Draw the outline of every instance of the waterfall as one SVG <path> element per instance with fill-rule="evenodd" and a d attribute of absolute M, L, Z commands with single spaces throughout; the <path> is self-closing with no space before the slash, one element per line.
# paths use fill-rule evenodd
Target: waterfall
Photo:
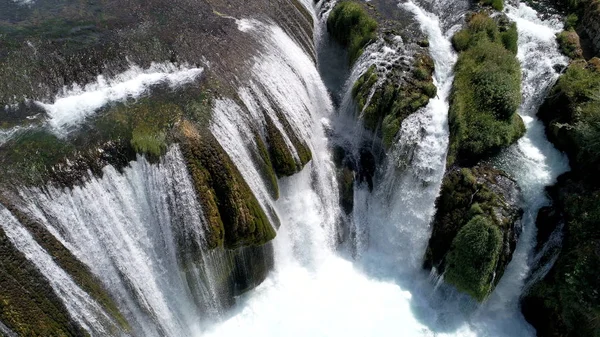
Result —
<path fill-rule="evenodd" d="M 195 284 L 188 284 L 185 268 L 200 268 L 210 278 L 211 273 L 210 266 L 219 264 L 205 261 L 200 265 L 184 260 L 180 251 L 194 251 L 194 246 L 201 247 L 205 225 L 201 209 L 196 199 L 194 189 L 181 153 L 175 145 L 167 153 L 158 165 L 150 164 L 144 157 L 139 157 L 120 173 L 111 166 L 104 167 L 101 179 L 91 175 L 85 184 L 71 189 L 46 186 L 43 190 L 36 188 L 25 189 L 20 192 L 29 212 L 39 221 L 97 276 L 119 301 L 119 305 L 134 326 L 137 335 L 152 336 L 180 336 L 198 333 L 203 312 L 219 311 L 217 295 L 208 283 L 203 283 L 201 279 L 191 279 Z M 38 257 L 30 257 L 34 263 L 38 263 Z M 205 259 L 210 259 L 210 254 L 202 254 Z M 24 233 L 23 229 L 15 225 L 15 229 Z M 84 317 L 94 317 L 90 313 Z"/>
<path fill-rule="evenodd" d="M 343 144 L 356 157 L 364 145 L 384 151 L 375 134 L 365 129 L 358 117 L 351 93 L 354 82 L 373 64 L 385 75 L 386 68 L 398 60 L 406 47 L 401 36 L 373 42 L 350 70 L 340 70 L 347 77 L 336 108 L 317 64 L 281 27 L 253 19 L 234 19 L 241 33 L 258 44 L 260 52 L 245 61 L 245 76 L 237 78 L 230 96 L 216 96 L 209 130 L 235 164 L 272 223 L 280 225 L 275 239 L 266 246 L 274 248 L 274 269 L 258 287 L 236 297 L 233 309 L 223 299 L 232 295 L 223 283 L 230 269 L 230 254 L 223 249 L 207 251 L 204 244 L 207 224 L 179 145 L 171 145 L 157 164 L 141 156 L 121 170 L 106 165 L 99 176 L 88 173 L 82 184 L 69 188 L 52 185 L 19 188 L 14 203 L 56 238 L 100 280 L 132 327 L 124 332 L 96 299 L 84 291 L 11 211 L 0 204 L 0 226 L 10 241 L 47 279 L 73 319 L 93 336 L 131 335 L 136 336 L 372 336 L 533 336 L 536 332 L 524 321 L 517 304 L 534 262 L 535 218 L 539 208 L 549 203 L 543 189 L 569 168 L 567 159 L 546 140 L 543 126 L 534 115 L 558 76 L 553 66 L 568 63 L 558 51 L 554 36 L 562 27 L 556 19 L 540 20 L 534 10 L 523 4 L 516 7 L 507 4 L 506 14 L 517 23 L 519 34 L 519 57 L 523 70 L 523 103 L 518 111 L 527 126 L 526 136 L 496 159 L 496 164 L 514 176 L 524 192 L 524 232 L 502 280 L 487 301 L 481 305 L 440 281 L 435 283 L 421 267 L 445 167 L 448 138 L 447 113 L 457 57 L 450 42 L 469 4 L 468 0 L 432 2 L 416 0 L 398 4 L 398 9 L 409 13 L 428 38 L 435 67 L 434 80 L 438 96 L 402 122 L 400 130 L 376 171 L 372 191 L 366 183 L 354 183 L 354 213 L 346 220 L 340 209 L 336 170 L 331 154 L 333 145 Z M 48 111 L 50 126 L 61 135 L 108 103 L 143 94 L 152 84 L 165 83 L 173 86 L 195 80 L 204 69 L 169 64 L 146 69 L 135 68 L 111 80 L 100 78 L 91 86 L 67 88 L 53 103 L 36 103 Z M 268 122 L 278 130 L 294 158 L 300 159 L 293 137 L 303 140 L 312 153 L 312 159 L 299 173 L 278 179 L 279 198 L 275 199 L 256 155 Z M 334 2 L 301 0 L 315 21 L 315 38 L 320 49 L 327 42 L 323 25 Z M 344 226 L 352 226 L 356 232 L 354 252 L 339 249 L 337 231 Z M 0 145 L 22 129 L 0 130 Z M 13 333 L 0 321 L 0 335 Z"/>
<path fill-rule="evenodd" d="M 519 55 L 523 68 L 523 103 L 519 111 L 528 128 L 527 135 L 517 144 L 503 153 L 497 161 L 517 179 L 525 194 L 525 232 L 502 281 L 486 303 L 480 305 L 448 286 L 432 282 L 419 266 L 430 231 L 428 227 L 443 174 L 448 135 L 447 126 L 448 97 L 453 79 L 453 66 L 456 58 L 448 39 L 459 28 L 456 24 L 468 5 L 443 3 L 435 5 L 431 11 L 447 18 L 442 22 L 436 15 L 411 2 L 399 5 L 411 12 L 429 37 L 431 53 L 436 65 L 435 82 L 439 93 L 427 106 L 405 120 L 383 168 L 378 174 L 373 192 L 360 185 L 355 187 L 355 205 L 353 222 L 364 230 L 362 252 L 356 260 L 343 258 L 341 254 L 324 246 L 316 253 L 314 239 L 325 234 L 322 229 L 331 225 L 319 217 L 318 192 L 309 183 L 309 169 L 282 181 L 282 199 L 275 204 L 279 214 L 287 214 L 282 219 L 282 226 L 276 239 L 276 272 L 254 291 L 244 297 L 240 310 L 223 323 L 215 326 L 210 336 L 233 336 L 242 333 L 273 335 L 336 335 L 353 336 L 374 335 L 443 336 L 534 336 L 534 330 L 522 319 L 517 300 L 529 271 L 531 249 L 534 242 L 534 219 L 538 209 L 548 203 L 542 190 L 568 168 L 566 158 L 552 147 L 545 139 L 542 125 L 534 118 L 537 108 L 558 76 L 553 69 L 554 64 L 563 64 L 567 61 L 558 53 L 553 34 L 559 29 L 554 22 L 540 21 L 535 12 L 522 4 L 517 8 L 508 6 L 507 13 L 519 25 Z M 359 125 L 354 124 L 343 111 L 355 109 L 349 92 L 353 82 L 372 64 L 383 62 L 396 55 L 379 41 L 367 48 L 349 75 L 339 114 L 329 117 L 328 128 L 341 130 L 341 141 L 356 147 L 371 136 Z M 409 164 L 403 162 L 408 152 L 410 156 Z M 452 15 L 442 11 L 452 7 Z M 320 164 L 316 161 L 310 169 Z"/>

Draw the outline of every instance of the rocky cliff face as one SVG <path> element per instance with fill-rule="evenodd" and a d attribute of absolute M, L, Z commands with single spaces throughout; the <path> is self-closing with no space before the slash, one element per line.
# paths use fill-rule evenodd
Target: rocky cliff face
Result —
<path fill-rule="evenodd" d="M 590 41 L 596 55 L 600 54 L 600 3 L 597 1 L 588 1 L 585 7 L 584 14 L 581 19 L 581 28 L 585 33 L 588 37 Z"/>

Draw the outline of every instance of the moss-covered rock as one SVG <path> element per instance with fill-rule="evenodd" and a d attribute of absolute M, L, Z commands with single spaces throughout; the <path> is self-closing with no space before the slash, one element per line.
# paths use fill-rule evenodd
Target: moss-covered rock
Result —
<path fill-rule="evenodd" d="M 559 178 L 559 183 L 553 190 L 553 207 L 558 214 L 555 220 L 559 223 L 564 223 L 564 242 L 559 256 L 553 267 L 544 279 L 534 285 L 522 298 L 522 309 L 525 317 L 537 330 L 539 336 L 572 336 L 576 337 L 591 336 L 600 336 L 600 327 L 597 323 L 600 316 L 600 279 L 597 274 L 600 267 L 600 232 L 598 224 L 600 220 L 600 189 L 587 182 L 577 174 L 568 174 Z"/>
<path fill-rule="evenodd" d="M 268 150 L 265 144 L 259 135 L 256 132 L 254 137 L 257 150 L 258 153 L 255 154 L 255 161 L 261 165 L 261 172 L 270 192 L 271 192 L 271 196 L 275 199 L 279 199 L 279 190 L 277 178 L 274 167 L 270 158 L 271 158 Z"/>
<path fill-rule="evenodd" d="M 342 45 L 348 48 L 349 61 L 352 65 L 363 52 L 365 46 L 376 39 L 377 21 L 372 18 L 360 3 L 347 0 L 338 2 L 330 14 L 327 23 L 327 28 L 332 37 Z"/>
<path fill-rule="evenodd" d="M 452 242 L 451 248 L 446 259 L 446 271 L 444 275 L 444 280 L 453 285 L 459 290 L 467 293 L 479 301 L 484 300 L 493 288 L 496 268 L 502 248 L 503 242 L 503 238 L 499 229 L 486 217 L 478 215 L 472 218 L 468 223 L 461 228 Z"/>
<path fill-rule="evenodd" d="M 592 62 L 586 63 L 583 59 L 572 63 L 556 84 L 540 108 L 538 115 L 546 125 L 546 133 L 549 139 L 559 149 L 566 152 L 569 157 L 572 168 L 582 173 L 596 183 L 599 179 L 590 172 L 597 172 L 600 167 L 600 116 L 600 97 L 598 93 L 600 89 L 600 72 Z"/>
<path fill-rule="evenodd" d="M 265 116 L 267 136 L 267 140 L 269 152 L 273 165 L 275 171 L 278 177 L 289 176 L 297 172 L 297 167 L 295 159 L 279 129 L 275 125 L 269 116 Z"/>
<path fill-rule="evenodd" d="M 485 166 L 477 166 L 473 168 L 456 168 L 449 171 L 444 178 L 440 195 L 436 202 L 437 211 L 433 223 L 433 229 L 426 253 L 424 266 L 428 269 L 435 267 L 440 273 L 450 272 L 448 281 L 480 301 L 484 299 L 495 286 L 502 276 L 512 256 L 520 230 L 520 219 L 523 211 L 519 208 L 520 191 L 515 181 L 501 171 Z M 466 260 L 464 253 L 470 249 L 479 253 Z M 477 235 L 473 234 L 479 229 L 485 230 Z M 496 247 L 500 247 L 498 253 Z"/>
<path fill-rule="evenodd" d="M 516 57 L 516 41 L 515 26 L 499 19 L 498 22 L 482 13 L 477 13 L 470 17 L 466 28 L 455 35 L 452 42 L 460 53 L 455 68 L 455 78 L 450 99 L 449 121 L 450 143 L 447 161 L 449 166 L 456 162 L 471 165 L 481 159 L 497 153 L 502 149 L 516 142 L 525 132 L 525 127 L 521 118 L 516 112 L 521 100 L 521 67 Z"/>
<path fill-rule="evenodd" d="M 209 224 L 207 239 L 208 246 L 213 248 L 221 246 L 228 248 L 237 248 L 243 246 L 252 246 L 261 245 L 273 239 L 276 233 L 255 196 L 228 155 L 210 132 L 206 129 L 201 133 L 192 123 L 185 121 L 180 124 L 180 141 L 183 153 L 207 220 Z"/>
<path fill-rule="evenodd" d="M 579 35 L 573 30 L 567 30 L 562 32 L 557 35 L 557 41 L 561 50 L 564 54 L 572 59 L 577 59 L 583 57 L 583 51 L 581 47 Z"/>
<path fill-rule="evenodd" d="M 53 258 L 56 263 L 71 276 L 76 283 L 103 307 L 108 314 L 119 324 L 121 329 L 130 330 L 129 324 L 123 315 L 119 310 L 116 304 L 102 284 L 91 272 L 88 267 L 79 260 L 55 237 L 41 224 L 9 203 L 4 197 L 0 197 L 2 203 L 20 223 L 31 233 L 34 238 Z"/>
<path fill-rule="evenodd" d="M 369 129 L 375 131 L 381 126 L 382 138 L 385 146 L 390 147 L 404 119 L 428 103 L 430 98 L 435 97 L 437 93 L 437 89 L 433 82 L 433 76 L 434 67 L 433 60 L 425 53 L 415 55 L 410 76 L 403 76 L 400 81 L 402 70 L 396 67 L 384 76 L 383 80 L 379 81 L 380 76 L 377 72 L 377 68 L 373 65 L 354 83 L 352 93 L 362 117 L 364 125 Z"/>

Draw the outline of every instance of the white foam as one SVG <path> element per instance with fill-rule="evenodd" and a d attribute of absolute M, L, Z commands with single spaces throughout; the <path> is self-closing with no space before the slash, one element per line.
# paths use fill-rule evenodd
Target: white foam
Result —
<path fill-rule="evenodd" d="M 140 97 L 154 84 L 165 83 L 172 87 L 192 82 L 202 73 L 203 69 L 170 63 L 153 63 L 149 68 L 143 69 L 136 65 L 132 65 L 130 69 L 112 78 L 106 78 L 102 75 L 98 76 L 96 82 L 82 86 L 75 84 L 69 88 L 65 87 L 62 92 L 55 98 L 53 103 L 35 102 L 41 107 L 45 109 L 49 117 L 49 123 L 52 129 L 59 134 L 64 135 L 71 127 L 80 123 L 110 102 L 119 102 L 127 99 Z"/>

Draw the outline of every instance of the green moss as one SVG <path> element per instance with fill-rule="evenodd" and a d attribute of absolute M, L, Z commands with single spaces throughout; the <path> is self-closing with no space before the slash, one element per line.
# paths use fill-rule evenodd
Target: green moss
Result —
<path fill-rule="evenodd" d="M 488 218 L 481 216 L 476 216 L 467 223 L 459 232 L 453 241 L 452 245 L 447 258 L 447 265 L 444 278 L 448 283 L 452 284 L 460 290 L 469 294 L 479 301 L 485 299 L 492 289 L 494 274 L 499 256 L 502 246 L 502 235 L 498 229 Z"/>
<path fill-rule="evenodd" d="M 485 6 L 489 6 L 498 11 L 502 11 L 504 8 L 504 4 L 503 0 L 478 0 L 479 3 Z"/>
<path fill-rule="evenodd" d="M 580 40 L 578 35 L 575 31 L 571 30 L 567 30 L 562 32 L 557 35 L 557 41 L 559 45 L 562 52 L 567 56 L 572 59 L 577 59 L 582 58 L 583 54 L 581 47 Z"/>
<path fill-rule="evenodd" d="M 501 244 L 509 246 L 512 252 L 516 244 L 516 239 L 514 226 L 522 214 L 516 205 L 511 205 L 499 191 L 518 188 L 515 182 L 511 180 L 501 171 L 485 166 L 476 166 L 472 168 L 451 169 L 443 179 L 440 195 L 436 201 L 436 212 L 432 225 L 433 229 L 425 256 L 424 268 L 430 269 L 435 267 L 439 273 L 448 274 L 450 266 L 449 256 L 456 242 L 461 242 L 462 247 L 466 243 L 457 238 L 462 231 L 470 221 L 480 218 L 484 218 L 487 224 L 494 227 L 501 235 Z M 474 264 L 460 265 L 451 272 L 451 283 L 455 284 L 459 289 L 472 295 L 479 300 L 483 299 L 491 288 L 495 286 L 502 276 L 511 258 L 511 253 L 506 251 L 501 254 L 494 254 L 494 268 L 492 272 L 495 276 L 492 282 L 488 274 L 484 275 L 488 289 L 477 286 L 473 274 L 484 267 Z M 454 263 L 462 259 L 459 254 L 461 247 L 455 256 Z M 480 241 L 472 244 L 481 244 Z M 488 270 L 489 265 L 483 269 Z"/>
<path fill-rule="evenodd" d="M 297 170 L 296 162 L 292 153 L 286 143 L 283 136 L 270 117 L 266 116 L 266 121 L 267 141 L 269 145 L 269 151 L 273 166 L 278 177 L 289 176 L 295 174 Z"/>
<path fill-rule="evenodd" d="M 518 32 L 517 28 L 516 23 L 512 23 L 509 28 L 505 31 L 500 33 L 500 37 L 506 49 L 510 51 L 514 54 L 516 55 L 518 51 Z"/>
<path fill-rule="evenodd" d="M 265 144 L 258 134 L 255 134 L 255 143 L 257 147 L 260 160 L 256 161 L 261 163 L 262 169 L 261 171 L 265 177 L 268 186 L 272 196 L 275 200 L 279 198 L 279 190 L 278 185 L 277 176 L 275 172 L 274 167 L 270 159 L 269 153 Z"/>
<path fill-rule="evenodd" d="M 211 247 L 223 246 L 230 249 L 246 246 L 253 246 L 262 245 L 274 238 L 276 233 L 256 198 L 230 158 L 210 132 L 206 131 L 201 134 L 191 123 L 184 121 L 180 127 L 182 149 L 206 217 L 210 227 L 207 234 L 207 244 Z"/>
<path fill-rule="evenodd" d="M 327 21 L 327 27 L 329 32 L 336 41 L 348 48 L 350 65 L 354 63 L 362 53 L 365 46 L 376 39 L 377 23 L 367 12 L 363 6 L 357 2 L 347 1 L 341 1 L 336 4 Z"/>
<path fill-rule="evenodd" d="M 384 118 L 382 125 L 383 142 L 385 146 L 389 148 L 392 144 L 395 137 L 401 127 L 401 121 L 392 115 L 389 115 Z"/>
<path fill-rule="evenodd" d="M 526 132 L 523 122 L 516 112 L 521 100 L 521 72 L 520 65 L 514 54 L 514 50 L 510 50 L 513 38 L 512 26 L 502 34 L 495 21 L 484 14 L 475 14 L 470 20 L 466 29 L 457 34 L 453 44 L 461 51 L 455 69 L 455 79 L 450 100 L 451 104 L 449 113 L 450 143 L 448 158 L 449 166 L 458 160 L 467 163 L 473 163 L 483 158 L 494 154 L 515 142 Z"/>
<path fill-rule="evenodd" d="M 144 127 L 138 126 L 132 131 L 132 135 L 131 144 L 136 152 L 146 154 L 157 157 L 165 153 L 167 147 L 166 140 L 166 134 L 163 132 L 151 129 Z"/>
<path fill-rule="evenodd" d="M 567 179 L 561 179 L 558 186 L 558 192 L 554 199 L 556 209 L 564 215 L 564 240 L 559 257 L 552 269 L 544 279 L 533 287 L 526 295 L 523 304 L 526 318 L 544 335 L 556 335 L 580 337 L 600 335 L 600 327 L 598 323 L 600 316 L 600 279 L 597 274 L 600 267 L 600 254 L 598 248 L 600 244 L 600 191 L 597 186 L 585 178 L 585 174 L 573 174 Z M 597 170 L 587 174 L 597 175 Z"/>
<path fill-rule="evenodd" d="M 0 155 L 0 161 L 6 175 L 14 180 L 20 180 L 30 184 L 35 184 L 45 181 L 52 167 L 73 152 L 74 146 L 50 132 L 42 129 L 37 129 L 19 136 L 13 139 L 3 146 L 4 148 Z"/>

